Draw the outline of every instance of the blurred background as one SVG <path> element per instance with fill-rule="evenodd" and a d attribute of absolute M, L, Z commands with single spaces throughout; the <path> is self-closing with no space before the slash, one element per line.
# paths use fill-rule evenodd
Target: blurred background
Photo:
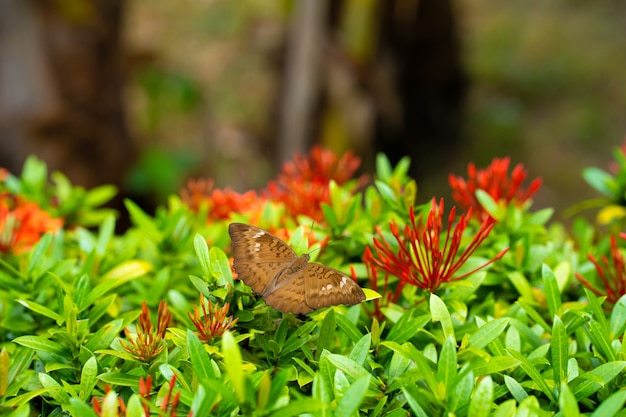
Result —
<path fill-rule="evenodd" d="M 312 144 L 322 144 L 338 152 L 352 148 L 363 160 L 362 171 L 372 172 L 375 153 L 384 152 L 394 161 L 407 154 L 412 158 L 412 175 L 418 180 L 418 202 L 449 195 L 447 173 L 465 174 L 468 161 L 484 168 L 494 156 L 511 156 L 514 164 L 523 162 L 532 177 L 543 177 L 543 186 L 534 199 L 538 207 L 554 206 L 558 211 L 595 194 L 580 178 L 583 166 L 606 167 L 612 152 L 626 137 L 626 13 L 620 0 L 475 1 L 431 0 L 1 0 L 0 5 L 0 165 L 18 174 L 27 155 L 34 153 L 79 185 L 117 184 L 122 193 L 149 207 L 163 202 L 168 194 L 177 192 L 189 177 L 213 177 L 217 187 L 229 186 L 241 191 L 264 186 L 296 150 L 306 152 Z"/>

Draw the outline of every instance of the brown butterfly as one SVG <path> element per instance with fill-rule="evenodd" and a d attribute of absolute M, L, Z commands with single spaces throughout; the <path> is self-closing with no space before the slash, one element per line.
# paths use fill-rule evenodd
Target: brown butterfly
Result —
<path fill-rule="evenodd" d="M 352 305 L 362 302 L 366 295 L 353 279 L 334 269 L 320 264 L 308 263 L 310 258 L 308 254 L 297 256 L 293 249 L 279 238 L 257 227 L 240 223 L 230 223 L 229 229 L 232 245 L 234 262 L 233 266 L 240 279 L 264 299 L 266 304 L 282 312 L 300 313 L 304 314 L 320 308 L 339 304 Z"/>

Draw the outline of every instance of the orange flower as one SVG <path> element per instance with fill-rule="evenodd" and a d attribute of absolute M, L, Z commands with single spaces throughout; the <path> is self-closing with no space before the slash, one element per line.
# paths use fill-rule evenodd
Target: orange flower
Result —
<path fill-rule="evenodd" d="M 541 186 L 541 178 L 535 178 L 526 189 L 521 186 L 528 175 L 522 164 L 518 164 L 513 170 L 509 178 L 508 173 L 510 158 L 505 158 L 494 158 L 491 164 L 484 170 L 477 170 L 473 163 L 468 164 L 468 177 L 467 181 L 461 177 L 457 177 L 452 174 L 449 175 L 449 182 L 453 192 L 452 197 L 459 206 L 466 211 L 472 206 L 475 217 L 481 220 L 490 217 L 476 197 L 476 191 L 480 189 L 488 193 L 496 202 L 504 200 L 508 204 L 514 201 L 519 205 L 530 199 Z"/>
<path fill-rule="evenodd" d="M 0 252 L 16 254 L 20 254 L 28 251 L 39 241 L 42 235 L 48 232 L 56 232 L 63 226 L 63 220 L 59 218 L 53 218 L 46 212 L 41 209 L 36 203 L 27 201 L 18 196 L 15 196 L 8 193 L 4 193 L 0 195 Z"/>
<path fill-rule="evenodd" d="M 202 342 L 207 343 L 216 337 L 221 337 L 225 331 L 231 329 L 239 320 L 231 316 L 227 316 L 230 306 L 228 302 L 221 307 L 217 304 L 213 304 L 211 300 L 208 300 L 208 307 L 202 294 L 200 294 L 200 303 L 202 310 L 202 316 L 197 306 L 194 306 L 194 314 L 188 313 L 190 319 L 198 331 L 198 337 Z"/>
<path fill-rule="evenodd" d="M 132 354 L 135 359 L 144 362 L 149 362 L 160 354 L 167 346 L 165 339 L 165 333 L 170 321 L 171 315 L 168 310 L 168 304 L 162 301 L 159 303 L 157 315 L 157 329 L 155 329 L 150 320 L 150 312 L 144 300 L 142 304 L 142 310 L 139 316 L 139 324 L 136 328 L 136 336 L 133 336 L 127 328 L 123 329 L 127 339 L 127 342 L 120 340 L 120 343 L 125 350 Z"/>
<path fill-rule="evenodd" d="M 330 201 L 329 183 L 333 179 L 339 186 L 350 180 L 360 164 L 360 159 L 351 152 L 344 153 L 340 158 L 332 151 L 315 146 L 307 157 L 299 153 L 294 156 L 294 160 L 283 165 L 282 170 L 277 179 L 269 183 L 264 194 L 270 198 L 284 203 L 288 212 L 293 219 L 300 215 L 305 215 L 320 223 L 324 217 L 321 205 Z M 360 182 L 364 181 L 366 177 L 361 177 Z"/>
<path fill-rule="evenodd" d="M 243 193 L 239 193 L 227 188 L 223 190 L 214 188 L 214 184 L 213 180 L 200 179 L 198 180 L 189 180 L 186 189 L 181 190 L 181 196 L 184 203 L 194 211 L 199 211 L 204 203 L 207 205 L 210 220 L 220 220 L 229 219 L 232 213 L 242 213 L 256 209 L 263 204 L 263 200 L 259 198 L 254 190 Z"/>

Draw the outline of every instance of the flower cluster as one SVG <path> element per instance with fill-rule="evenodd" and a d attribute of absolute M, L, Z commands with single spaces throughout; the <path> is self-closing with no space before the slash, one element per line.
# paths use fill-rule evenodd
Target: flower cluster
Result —
<path fill-rule="evenodd" d="M 360 165 L 360 159 L 351 152 L 344 153 L 340 158 L 332 151 L 315 146 L 307 157 L 297 153 L 292 161 L 284 164 L 281 172 L 276 180 L 270 182 L 264 194 L 276 201 L 284 202 L 288 213 L 294 218 L 298 215 L 305 215 L 318 222 L 323 221 L 324 216 L 321 208 L 322 204 L 330 201 L 329 183 L 333 181 L 340 185 L 344 184 L 351 179 Z"/>
<path fill-rule="evenodd" d="M 106 385 L 105 389 L 106 395 L 102 400 L 94 396 L 92 400 L 92 407 L 95 413 L 99 416 L 127 416 L 127 408 L 126 404 L 122 398 L 117 396 L 115 392 L 111 391 L 110 387 Z M 173 390 L 176 383 L 176 375 L 173 375 L 169 382 L 169 388 L 162 400 L 159 409 L 162 413 L 160 415 L 171 417 L 177 417 L 177 408 L 180 402 L 180 391 L 173 395 Z M 148 375 L 146 378 L 140 377 L 139 382 L 139 396 L 145 401 L 142 401 L 143 407 L 143 415 L 146 417 L 150 415 L 150 410 L 149 401 L 151 397 L 152 383 L 152 376 Z M 191 417 L 193 413 L 190 410 L 187 416 Z"/>
<path fill-rule="evenodd" d="M 164 340 L 166 330 L 169 324 L 171 314 L 168 310 L 167 303 L 162 301 L 159 303 L 157 317 L 157 328 L 156 331 L 150 320 L 150 312 L 144 300 L 142 304 L 142 310 L 139 316 L 139 324 L 136 328 L 136 336 L 133 336 L 129 330 L 125 327 L 124 332 L 128 341 L 119 340 L 122 347 L 132 354 L 135 359 L 144 362 L 149 362 L 160 354 L 167 346 Z"/>
<path fill-rule="evenodd" d="M 496 202 L 503 201 L 508 205 L 512 202 L 519 205 L 530 199 L 538 190 L 541 185 L 541 179 L 536 177 L 527 188 L 521 187 L 528 175 L 522 164 L 515 166 L 509 178 L 508 172 L 510 163 L 510 157 L 495 158 L 489 166 L 483 170 L 477 169 L 473 163 L 468 164 L 468 180 L 449 174 L 449 182 L 453 192 L 452 196 L 459 207 L 466 211 L 471 207 L 474 211 L 474 216 L 480 220 L 490 217 L 476 197 L 476 191 L 480 189 L 489 194 Z"/>
<path fill-rule="evenodd" d="M 20 197 L 5 192 L 0 195 L 0 253 L 20 254 L 28 251 L 39 241 L 43 234 L 50 232 L 57 232 L 63 225 L 63 220 L 59 218 L 53 218 L 47 212 L 42 210 L 36 203 L 27 201 Z"/>
<path fill-rule="evenodd" d="M 207 343 L 217 337 L 221 337 L 225 331 L 230 329 L 237 323 L 238 319 L 233 319 L 233 317 L 227 315 L 231 304 L 227 303 L 221 307 L 217 304 L 214 304 L 208 299 L 208 306 L 202 294 L 200 296 L 200 303 L 202 310 L 202 316 L 197 306 L 194 306 L 194 314 L 189 313 L 187 314 L 198 331 L 198 337 L 202 342 Z"/>
<path fill-rule="evenodd" d="M 442 283 L 457 281 L 483 268 L 503 256 L 509 248 L 502 251 L 489 261 L 471 271 L 459 275 L 455 275 L 491 232 L 494 222 L 491 218 L 485 219 L 467 247 L 461 250 L 462 237 L 468 225 L 472 209 L 461 216 L 458 222 L 454 224 L 456 217 L 456 207 L 452 208 L 448 217 L 448 228 L 444 233 L 442 229 L 444 206 L 443 199 L 438 203 L 433 198 L 431 209 L 425 224 L 421 216 L 417 220 L 413 207 L 411 207 L 409 221 L 402 230 L 395 221 L 389 224 L 390 230 L 396 242 L 393 246 L 384 237 L 382 231 L 378 229 L 378 237 L 373 238 L 374 250 L 363 262 L 375 265 L 383 271 L 395 276 L 400 280 L 394 299 L 397 299 L 404 285 L 409 284 L 434 293 Z"/>
<path fill-rule="evenodd" d="M 244 193 L 240 193 L 228 188 L 222 190 L 214 188 L 214 180 L 199 179 L 197 180 L 189 180 L 186 188 L 181 190 L 182 201 L 192 210 L 197 212 L 201 210 L 205 204 L 208 211 L 209 219 L 214 220 L 219 220 L 228 219 L 232 213 L 243 213 L 257 208 L 263 205 L 255 191 L 248 191 Z"/>
<path fill-rule="evenodd" d="M 329 185 L 332 180 L 341 186 L 351 179 L 360 165 L 360 159 L 350 152 L 344 153 L 340 158 L 332 151 L 315 146 L 308 156 L 296 154 L 293 161 L 284 163 L 281 172 L 275 180 L 269 182 L 266 188 L 258 194 L 253 191 L 238 193 L 229 189 L 215 189 L 213 181 L 209 180 L 189 181 L 187 187 L 181 191 L 182 201 L 195 211 L 199 211 L 206 203 L 211 221 L 229 219 L 233 213 L 242 213 L 251 217 L 251 222 L 259 221 L 265 205 L 270 201 L 284 205 L 286 212 L 291 219 L 303 214 L 318 222 L 322 222 L 324 217 L 321 205 L 330 201 Z M 360 182 L 364 182 L 365 177 L 361 177 Z"/>
<path fill-rule="evenodd" d="M 606 296 L 607 303 L 612 306 L 626 293 L 626 263 L 623 254 L 617 244 L 615 237 L 611 236 L 610 262 L 606 255 L 602 255 L 599 260 L 591 254 L 588 254 L 588 259 L 593 263 L 602 284 L 602 288 L 598 287 L 583 277 L 580 273 L 575 273 L 580 282 L 597 296 Z"/>

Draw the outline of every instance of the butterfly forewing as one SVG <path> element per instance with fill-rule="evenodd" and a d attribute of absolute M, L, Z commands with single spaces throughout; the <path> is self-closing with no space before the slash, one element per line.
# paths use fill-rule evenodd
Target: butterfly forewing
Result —
<path fill-rule="evenodd" d="M 234 263 L 233 266 L 240 279 L 249 286 L 257 293 L 262 295 L 266 293 L 265 289 L 270 285 L 278 273 L 286 267 L 297 257 L 295 253 L 288 245 L 278 238 L 260 228 L 240 223 L 233 223 L 228 226 L 231 238 Z"/>
<path fill-rule="evenodd" d="M 319 264 L 308 264 L 308 254 L 299 257 L 285 242 L 260 228 L 240 223 L 232 223 L 229 228 L 232 244 L 234 261 L 233 266 L 240 279 L 262 296 L 268 305 L 282 312 L 307 313 L 316 309 L 333 305 L 345 304 L 350 305 L 356 304 L 366 299 L 362 289 L 350 278 L 338 271 Z"/>

